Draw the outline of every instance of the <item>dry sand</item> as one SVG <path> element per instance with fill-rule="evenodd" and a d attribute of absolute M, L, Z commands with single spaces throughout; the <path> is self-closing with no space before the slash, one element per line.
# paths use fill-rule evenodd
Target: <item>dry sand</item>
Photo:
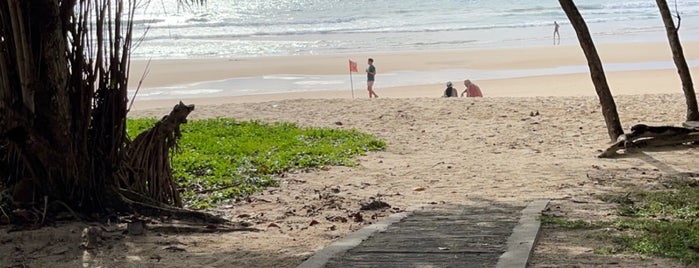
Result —
<path fill-rule="evenodd" d="M 231 117 L 241 120 L 284 121 L 309 126 L 358 130 L 373 134 L 387 142 L 387 150 L 360 156 L 358 168 L 334 167 L 307 173 L 290 173 L 281 178 L 281 185 L 222 208 L 220 212 L 234 221 L 248 222 L 260 232 L 244 232 L 180 235 L 153 232 L 143 237 L 113 236 L 95 251 L 79 249 L 81 224 L 51 227 L 31 232 L 17 232 L 0 236 L 3 267 L 17 265 L 63 267 L 152 267 L 294 267 L 316 251 L 344 235 L 397 210 L 433 203 L 484 205 L 503 203 L 523 204 L 534 199 L 547 198 L 564 213 L 571 212 L 570 204 L 589 204 L 589 210 L 602 215 L 607 208 L 597 204 L 596 195 L 620 189 L 623 185 L 601 183 L 589 175 L 596 172 L 626 173 L 629 169 L 640 175 L 623 177 L 626 183 L 652 183 L 647 175 L 693 171 L 699 151 L 695 148 L 673 151 L 647 153 L 644 158 L 630 157 L 612 160 L 595 158 L 610 143 L 588 74 L 573 74 L 487 81 L 479 81 L 486 98 L 438 98 L 442 85 L 389 89 L 384 89 L 381 99 L 356 99 L 327 95 L 285 94 L 187 101 L 198 105 L 191 118 Z M 618 111 L 625 127 L 638 123 L 678 124 L 684 117 L 684 101 L 676 74 L 671 70 L 609 73 L 608 78 L 616 97 Z M 439 69 L 453 62 L 468 64 L 467 68 L 497 68 L 551 66 L 562 64 L 584 64 L 580 51 L 572 46 L 515 50 L 418 52 L 409 58 L 399 53 L 374 56 L 384 69 Z M 554 233 L 544 237 L 534 256 L 534 267 L 567 266 L 671 266 L 675 263 L 662 259 L 645 259 L 635 256 L 598 256 L 591 253 L 595 243 L 582 244 Z M 175 76 L 170 83 L 230 77 L 220 69 L 225 66 L 239 75 L 287 72 L 292 67 L 287 58 L 261 58 L 245 65 L 251 68 L 233 67 L 235 61 L 196 61 L 183 65 L 161 62 L 167 70 L 159 75 L 154 64 L 151 74 L 156 77 L 180 72 L 178 66 L 200 70 L 196 77 Z M 610 61 L 621 62 L 666 60 L 670 50 L 663 44 L 602 45 L 599 52 Z M 161 102 L 141 102 L 130 116 L 163 116 L 177 100 Z M 358 211 L 360 203 L 380 198 L 395 209 L 364 213 L 365 223 L 354 223 L 348 215 Z M 347 55 L 319 57 L 308 73 L 335 72 L 321 67 L 334 59 L 346 61 Z M 697 59 L 696 44 L 686 45 L 688 59 Z M 163 80 L 153 84 L 168 84 Z"/>

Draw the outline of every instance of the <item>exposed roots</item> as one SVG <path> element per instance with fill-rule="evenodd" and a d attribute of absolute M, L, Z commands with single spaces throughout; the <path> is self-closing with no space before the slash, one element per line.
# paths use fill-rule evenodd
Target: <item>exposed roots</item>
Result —
<path fill-rule="evenodd" d="M 630 133 L 620 136 L 619 141 L 612 145 L 601 153 L 598 157 L 603 158 L 611 158 L 619 156 L 619 151 L 623 150 L 625 154 L 646 148 L 654 148 L 699 142 L 699 130 L 691 127 L 654 126 L 639 124 L 633 126 Z"/>
<path fill-rule="evenodd" d="M 164 205 L 162 203 L 128 190 L 121 189 L 118 193 L 118 201 L 113 206 L 121 211 L 130 211 L 138 213 L 142 215 L 156 217 L 168 216 L 180 220 L 219 224 L 228 222 L 226 219 L 207 213 L 195 211 Z"/>
<path fill-rule="evenodd" d="M 180 125 L 187 122 L 186 117 L 194 109 L 194 105 L 186 105 L 181 102 L 173 108 L 170 114 L 164 117 L 149 130 L 137 136 L 127 149 L 127 161 L 120 171 L 119 180 L 116 182 L 117 186 L 151 198 L 156 201 L 180 207 L 183 205 L 179 194 L 177 185 L 173 179 L 170 161 L 169 152 L 175 148 L 178 140 L 181 136 Z"/>

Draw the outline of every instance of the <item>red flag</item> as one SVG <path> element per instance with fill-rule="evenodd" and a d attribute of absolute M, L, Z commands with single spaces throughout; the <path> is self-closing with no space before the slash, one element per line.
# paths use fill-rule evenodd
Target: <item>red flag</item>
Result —
<path fill-rule="evenodd" d="M 350 72 L 358 72 L 357 66 L 357 62 L 355 62 L 351 60 L 349 60 L 349 66 Z"/>

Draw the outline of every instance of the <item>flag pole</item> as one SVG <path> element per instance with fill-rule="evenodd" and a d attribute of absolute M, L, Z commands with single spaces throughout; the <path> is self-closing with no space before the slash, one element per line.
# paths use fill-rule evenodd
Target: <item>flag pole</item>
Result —
<path fill-rule="evenodd" d="M 352 98 L 354 99 L 353 81 L 352 75 L 352 71 L 350 69 L 349 75 L 350 73 L 350 82 L 351 86 Z"/>
<path fill-rule="evenodd" d="M 351 59 L 349 59 L 349 71 L 350 81 L 351 89 L 352 99 L 354 99 L 353 79 L 352 75 L 353 69 L 353 63 Z M 355 67 L 354 69 L 356 69 Z"/>

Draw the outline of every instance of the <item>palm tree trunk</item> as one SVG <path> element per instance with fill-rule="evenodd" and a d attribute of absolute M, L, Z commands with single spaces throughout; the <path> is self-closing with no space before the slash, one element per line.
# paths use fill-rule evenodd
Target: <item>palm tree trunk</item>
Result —
<path fill-rule="evenodd" d="M 619 115 L 616 110 L 616 103 L 614 103 L 614 98 L 609 90 L 609 86 L 598 54 L 589 31 L 582 16 L 575 5 L 572 0 L 558 0 L 569 19 L 578 36 L 578 39 L 587 59 L 587 64 L 590 69 L 590 74 L 602 107 L 602 113 L 604 116 L 604 120 L 607 125 L 607 131 L 612 142 L 616 141 L 618 137 L 624 133 L 619 120 Z"/>
<path fill-rule="evenodd" d="M 673 59 L 682 83 L 682 87 L 685 95 L 687 108 L 686 121 L 699 121 L 699 112 L 697 102 L 690 71 L 684 55 L 682 46 L 679 39 L 678 32 L 678 28 L 675 27 L 671 13 L 665 0 L 656 0 L 662 19 L 664 23 L 667 35 L 673 55 Z"/>
<path fill-rule="evenodd" d="M 617 112 L 615 102 L 609 88 L 601 62 L 585 22 L 572 0 L 559 0 L 560 5 L 565 12 L 576 32 L 581 46 L 587 59 L 591 75 L 592 80 L 599 98 L 608 131 L 609 136 L 612 142 L 616 141 L 618 137 L 624 133 Z"/>

